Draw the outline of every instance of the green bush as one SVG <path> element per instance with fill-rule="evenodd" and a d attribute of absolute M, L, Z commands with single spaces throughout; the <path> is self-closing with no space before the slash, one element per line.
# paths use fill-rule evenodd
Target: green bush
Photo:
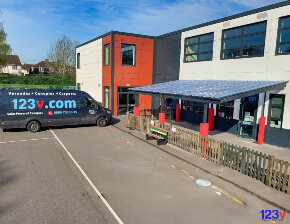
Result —
<path fill-rule="evenodd" d="M 51 76 L 37 75 L 25 76 L 21 76 L 10 74 L 11 75 L 4 74 L 0 74 L 0 84 L 14 84 L 33 85 L 50 85 L 69 86 L 75 86 L 76 81 L 75 77 L 68 76 L 64 76 L 64 78 L 60 78 L 57 76 Z"/>

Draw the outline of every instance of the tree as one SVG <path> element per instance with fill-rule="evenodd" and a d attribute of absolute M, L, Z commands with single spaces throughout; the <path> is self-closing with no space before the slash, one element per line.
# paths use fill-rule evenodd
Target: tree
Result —
<path fill-rule="evenodd" d="M 1 68 L 7 64 L 7 59 L 6 55 L 10 54 L 11 53 L 11 49 L 10 45 L 7 44 L 6 39 L 7 35 L 4 29 L 3 22 L 0 22 L 0 68 Z M 1 17 L 2 13 L 0 10 L 0 15 Z"/>
<path fill-rule="evenodd" d="M 51 67 L 54 69 L 54 73 L 59 73 L 62 77 L 66 74 L 72 76 L 76 75 L 75 74 L 75 49 L 78 44 L 79 46 L 79 42 L 77 40 L 73 40 L 68 37 L 64 35 L 64 36 L 60 37 L 56 42 L 51 45 L 49 50 L 47 52 L 47 57 L 50 62 L 49 63 L 49 67 Z"/>

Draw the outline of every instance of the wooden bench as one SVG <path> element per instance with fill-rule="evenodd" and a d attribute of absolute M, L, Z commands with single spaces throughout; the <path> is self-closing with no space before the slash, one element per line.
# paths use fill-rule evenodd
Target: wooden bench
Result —
<path fill-rule="evenodd" d="M 146 133 L 146 140 L 158 139 L 157 140 L 157 145 L 166 145 L 168 142 L 168 131 L 164 129 L 151 125 L 150 130 L 150 132 L 148 133 L 144 132 Z"/>

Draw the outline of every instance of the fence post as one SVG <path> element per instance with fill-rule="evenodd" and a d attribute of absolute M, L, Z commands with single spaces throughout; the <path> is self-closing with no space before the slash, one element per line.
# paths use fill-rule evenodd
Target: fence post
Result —
<path fill-rule="evenodd" d="M 217 147 L 218 147 L 217 152 L 218 153 L 217 158 L 217 164 L 220 164 L 218 165 L 222 164 L 222 152 L 223 142 L 218 142 Z"/>
<path fill-rule="evenodd" d="M 286 182 L 288 174 L 287 176 L 288 164 L 290 163 L 287 161 L 285 162 L 284 175 L 282 189 L 282 190 L 285 194 L 286 186 Z M 290 178 L 288 181 L 288 188 L 290 188 L 290 182 L 289 184 Z M 290 194 L 289 190 L 287 193 Z"/>
<path fill-rule="evenodd" d="M 273 165 L 272 160 L 272 156 L 269 156 L 268 159 L 267 173 L 266 178 L 266 185 L 271 186 L 272 172 L 272 167 Z"/>
<path fill-rule="evenodd" d="M 242 159 L 241 164 L 242 168 L 241 166 L 242 170 L 242 173 L 245 174 L 245 170 L 246 158 L 246 147 L 243 147 L 242 150 Z"/>

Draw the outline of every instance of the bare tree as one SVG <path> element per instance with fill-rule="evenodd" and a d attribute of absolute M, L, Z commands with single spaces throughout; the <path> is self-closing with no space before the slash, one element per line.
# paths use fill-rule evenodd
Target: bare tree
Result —
<path fill-rule="evenodd" d="M 8 45 L 6 41 L 7 35 L 4 29 L 3 22 L 0 21 L 0 69 L 7 64 L 7 59 L 6 55 L 10 54 L 11 53 L 11 49 L 10 45 Z M 0 15 L 1 17 L 2 13 L 0 10 Z"/>
<path fill-rule="evenodd" d="M 62 76 L 65 74 L 71 75 L 75 75 L 75 49 L 78 44 L 79 46 L 79 42 L 77 40 L 73 40 L 68 37 L 64 35 L 64 36 L 60 37 L 56 42 L 51 45 L 49 50 L 47 52 L 47 57 L 50 62 L 49 63 L 49 67 L 51 67 L 54 69 L 54 73 L 58 73 Z"/>

